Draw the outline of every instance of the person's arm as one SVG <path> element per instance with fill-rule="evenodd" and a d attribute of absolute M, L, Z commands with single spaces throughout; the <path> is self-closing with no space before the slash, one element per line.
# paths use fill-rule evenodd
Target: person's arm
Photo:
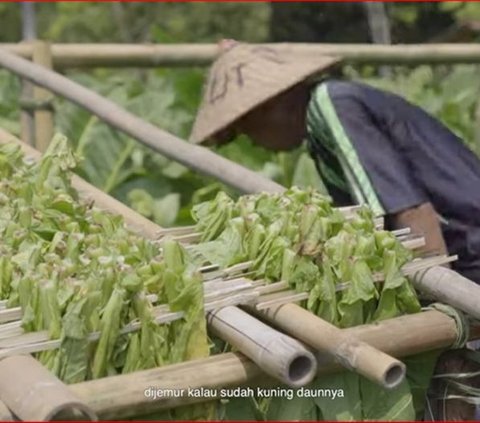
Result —
<path fill-rule="evenodd" d="M 421 252 L 443 254 L 448 254 L 447 247 L 441 229 L 439 218 L 434 208 L 431 203 L 427 202 L 418 206 L 390 215 L 387 220 L 389 229 L 396 229 L 408 227 L 411 228 L 412 233 L 423 235 L 427 244 L 420 249 Z"/>

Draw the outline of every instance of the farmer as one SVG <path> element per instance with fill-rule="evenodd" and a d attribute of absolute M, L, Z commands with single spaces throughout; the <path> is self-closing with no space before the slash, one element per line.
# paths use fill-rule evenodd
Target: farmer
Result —
<path fill-rule="evenodd" d="M 191 134 L 191 142 L 222 145 L 241 133 L 248 135 L 255 143 L 276 151 L 293 149 L 300 146 L 305 139 L 318 170 L 336 205 L 368 204 L 377 216 L 385 216 L 387 229 L 410 227 L 414 233 L 422 233 L 426 240 L 425 252 L 458 255 L 458 259 L 452 266 L 456 271 L 480 284 L 480 162 L 461 140 L 439 122 L 424 111 L 399 97 L 359 83 L 328 80 L 321 82 L 314 76 L 334 67 L 339 61 L 329 57 L 307 57 L 284 49 L 228 42 L 223 47 L 223 53 L 212 67 L 204 92 L 204 97 Z"/>

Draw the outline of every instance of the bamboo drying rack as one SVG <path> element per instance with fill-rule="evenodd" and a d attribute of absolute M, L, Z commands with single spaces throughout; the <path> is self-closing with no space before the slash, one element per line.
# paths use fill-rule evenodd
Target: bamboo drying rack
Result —
<path fill-rule="evenodd" d="M 268 383 L 275 384 L 275 378 L 265 375 L 264 362 L 260 361 L 256 364 L 241 353 L 235 354 L 230 353 L 172 366 L 87 382 L 64 387 L 66 393 L 72 391 L 75 396 L 83 401 L 85 409 L 103 419 L 112 418 L 124 418 L 137 416 L 141 413 L 153 412 L 200 401 L 200 399 L 188 396 L 177 398 L 165 398 L 154 401 L 146 397 L 141 388 L 146 389 L 150 386 L 162 385 L 162 389 L 185 389 L 197 387 L 214 388 L 232 387 L 248 383 L 252 385 Z M 375 325 L 369 325 L 343 330 L 335 328 L 293 304 L 287 304 L 260 314 L 279 327 L 308 344 L 315 339 L 319 365 L 317 369 L 317 374 L 341 370 L 341 366 L 332 357 L 336 356 L 332 343 L 326 341 L 332 334 L 332 329 L 342 333 L 341 339 L 356 339 L 363 342 L 375 352 L 380 350 L 395 357 L 399 357 L 429 350 L 448 347 L 457 337 L 457 328 L 453 319 L 437 311 L 432 311 L 385 321 Z M 81 190 L 81 195 L 95 202 L 96 206 L 107 211 L 121 214 L 133 221 L 138 217 L 141 222 L 142 217 L 126 206 L 115 208 L 117 201 L 75 176 L 73 183 L 76 188 Z M 25 144 L 20 143 L 25 153 L 30 157 L 38 158 L 40 154 Z M 19 140 L 4 131 L 0 130 L 0 143 Z M 157 237 L 161 229 L 149 221 L 150 237 Z M 4 410 L 4 419 L 9 419 L 9 408 L 0 404 L 0 413 Z M 480 337 L 480 327 L 473 327 L 472 338 Z M 392 331 L 396 332 L 401 342 L 392 343 L 391 338 Z M 17 380 L 21 385 L 25 382 L 19 373 Z M 30 407 L 24 414 L 25 418 L 31 417 Z M 361 348 L 353 352 L 353 360 L 359 350 L 361 358 Z M 299 318 L 291 319 L 292 313 L 296 313 Z M 191 380 L 192 374 L 200 377 Z M 378 371 L 378 367 L 373 367 L 372 371 Z M 120 392 L 118 386 L 125 387 Z M 308 334 L 316 335 L 309 339 Z"/>

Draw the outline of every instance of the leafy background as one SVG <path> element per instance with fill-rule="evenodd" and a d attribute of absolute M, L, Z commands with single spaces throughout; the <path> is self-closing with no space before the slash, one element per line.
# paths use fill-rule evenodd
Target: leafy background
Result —
<path fill-rule="evenodd" d="M 37 6 L 38 30 L 43 39 L 66 42 L 209 42 L 224 38 L 234 38 L 253 42 L 285 39 L 302 41 L 339 39 L 336 19 L 361 17 L 360 23 L 366 20 L 358 5 L 348 4 L 335 14 L 329 13 L 331 5 L 286 5 L 262 3 L 189 4 L 93 3 L 52 3 Z M 78 172 L 88 180 L 163 226 L 189 223 L 191 205 L 211 197 L 220 189 L 228 189 L 216 181 L 195 174 L 184 167 L 146 149 L 134 140 L 108 127 L 81 109 L 60 99 L 56 99 L 56 129 L 66 134 L 85 159 Z M 117 70 L 93 69 L 87 72 L 67 71 L 70 77 L 119 103 L 134 113 L 166 130 L 187 139 L 199 100 L 205 68 L 181 69 Z M 480 76 L 477 66 L 453 66 L 404 68 L 398 67 L 390 68 L 386 76 L 381 76 L 376 68 L 366 66 L 359 68 L 345 68 L 346 75 L 401 94 L 438 117 L 467 142 L 474 151 L 480 153 L 478 95 Z M 312 162 L 304 149 L 289 153 L 273 153 L 256 146 L 243 136 L 239 141 L 218 149 L 219 153 L 286 185 L 313 186 L 320 190 L 324 189 Z M 440 5 L 388 5 L 394 39 L 416 34 L 416 41 L 430 37 L 433 30 L 447 33 L 465 19 L 480 16 L 480 6 L 476 4 L 447 3 Z M 0 72 L 0 126 L 19 134 L 19 80 L 4 72 Z M 20 10 L 18 5 L 0 4 L 0 19 L 7 24 L 0 29 L 0 41 L 17 41 L 20 37 Z M 424 14 L 438 16 L 445 26 L 439 29 L 433 24 L 425 25 Z M 289 34 L 280 31 L 278 24 L 290 24 Z M 319 22 L 324 23 L 322 33 L 317 28 Z M 357 38 L 338 41 L 367 41 Z"/>

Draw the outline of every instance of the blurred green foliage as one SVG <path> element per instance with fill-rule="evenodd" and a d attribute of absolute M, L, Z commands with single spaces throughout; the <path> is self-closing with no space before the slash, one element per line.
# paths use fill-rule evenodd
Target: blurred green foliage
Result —
<path fill-rule="evenodd" d="M 205 2 L 185 3 L 167 2 L 153 3 L 131 2 L 47 2 L 35 5 L 38 24 L 38 33 L 41 38 L 61 42 L 213 42 L 225 37 L 243 39 L 251 42 L 265 40 L 268 36 L 268 24 L 270 16 L 269 3 L 232 2 L 222 3 L 209 3 Z M 0 41 L 17 42 L 21 37 L 21 17 L 19 4 L 0 4 Z"/>

